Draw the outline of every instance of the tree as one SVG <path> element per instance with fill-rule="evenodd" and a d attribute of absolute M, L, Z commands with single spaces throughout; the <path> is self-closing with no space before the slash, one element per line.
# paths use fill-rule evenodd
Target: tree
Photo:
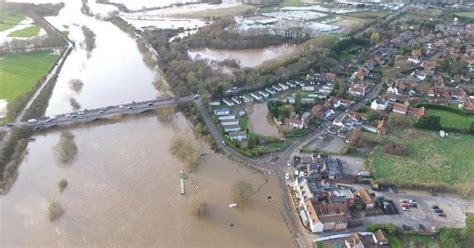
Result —
<path fill-rule="evenodd" d="M 439 130 L 443 127 L 441 127 L 440 117 L 438 116 L 423 116 L 425 117 L 421 117 L 416 123 L 415 126 L 418 128 L 434 130 Z"/>
<path fill-rule="evenodd" d="M 84 84 L 80 79 L 71 79 L 69 82 L 70 88 L 77 93 L 81 93 L 80 92 Z"/>
<path fill-rule="evenodd" d="M 411 123 L 409 117 L 395 113 L 390 113 L 388 116 L 387 124 L 391 127 L 393 128 L 396 127 L 407 127 L 411 126 Z"/>
<path fill-rule="evenodd" d="M 474 134 L 474 121 L 472 122 L 471 123 L 469 129 L 469 133 L 472 134 Z"/>
<path fill-rule="evenodd" d="M 193 215 L 198 217 L 202 217 L 206 214 L 207 210 L 207 205 L 206 201 L 207 201 L 205 196 L 198 194 L 192 198 L 189 204 L 189 210 Z"/>
<path fill-rule="evenodd" d="M 237 180 L 233 185 L 231 189 L 231 193 L 233 200 L 239 203 L 243 203 L 247 201 L 254 193 L 253 187 L 252 186 L 249 182 L 242 180 Z"/>
<path fill-rule="evenodd" d="M 56 153 L 58 157 L 61 162 L 66 163 L 72 160 L 78 152 L 78 149 L 74 141 L 74 136 L 71 131 L 67 130 L 63 130 L 60 135 L 60 139 L 55 148 Z"/>
<path fill-rule="evenodd" d="M 461 238 L 459 230 L 455 228 L 442 228 L 440 232 L 440 237 L 441 247 L 446 248 L 460 248 L 460 240 Z"/>
<path fill-rule="evenodd" d="M 61 194 L 68 185 L 68 181 L 65 179 L 61 179 L 58 184 L 59 188 L 59 192 L 60 190 Z"/>
<path fill-rule="evenodd" d="M 379 33 L 377 32 L 373 32 L 371 35 L 370 39 L 371 43 L 376 44 L 380 41 L 380 37 L 381 38 Z"/>
<path fill-rule="evenodd" d="M 367 120 L 370 121 L 380 120 L 380 114 L 378 112 L 374 111 L 369 111 L 367 115 Z"/>
<path fill-rule="evenodd" d="M 249 135 L 248 137 L 247 144 L 247 148 L 251 150 L 254 148 L 257 142 L 257 136 L 255 135 Z"/>
<path fill-rule="evenodd" d="M 185 163 L 188 171 L 192 171 L 197 169 L 201 155 L 201 147 L 196 141 L 191 138 L 186 137 L 182 135 L 178 135 L 173 138 L 172 144 L 170 147 L 170 152 L 183 162 Z"/>
<path fill-rule="evenodd" d="M 471 232 L 474 232 L 474 214 L 470 213 L 472 214 L 469 214 L 466 218 L 465 223 L 466 221 L 466 229 Z"/>
<path fill-rule="evenodd" d="M 64 213 L 64 211 L 61 205 L 58 201 L 54 201 L 54 200 L 49 202 L 48 211 L 49 220 L 52 222 L 61 217 Z"/>

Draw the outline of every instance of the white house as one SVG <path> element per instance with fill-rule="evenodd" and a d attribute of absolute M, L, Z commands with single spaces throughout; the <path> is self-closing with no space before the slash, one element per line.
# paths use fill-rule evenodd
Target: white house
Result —
<path fill-rule="evenodd" d="M 303 86 L 302 89 L 304 91 L 314 91 L 315 89 L 315 87 L 313 86 Z"/>
<path fill-rule="evenodd" d="M 209 105 L 212 106 L 218 106 L 222 103 L 221 102 L 220 100 L 211 100 L 213 101 L 209 101 Z"/>
<path fill-rule="evenodd" d="M 238 98 L 237 100 L 237 97 L 232 97 L 231 99 L 234 103 L 238 105 L 242 103 L 241 102 Z"/>
<path fill-rule="evenodd" d="M 239 123 L 240 122 L 236 119 L 232 120 L 221 121 L 221 125 L 223 126 L 227 126 L 238 125 Z"/>
<path fill-rule="evenodd" d="M 233 132 L 229 133 L 229 138 L 232 140 L 236 140 L 240 142 L 241 141 L 247 139 L 247 133 L 244 131 L 239 131 L 237 132 Z"/>
<path fill-rule="evenodd" d="M 283 91 L 287 90 L 289 88 L 286 84 L 280 83 L 277 84 L 283 89 L 281 90 L 285 90 Z"/>
<path fill-rule="evenodd" d="M 267 98 L 271 95 L 268 93 L 263 91 L 259 91 L 257 92 L 265 98 Z"/>
<path fill-rule="evenodd" d="M 254 99 L 258 101 L 262 99 L 262 97 L 258 94 L 254 92 L 250 93 L 250 96 L 254 98 Z"/>
<path fill-rule="evenodd" d="M 371 109 L 378 111 L 385 111 L 388 105 L 388 101 L 379 99 L 374 99 L 371 104 Z"/>
<path fill-rule="evenodd" d="M 224 120 L 231 120 L 236 119 L 236 116 L 234 115 L 222 115 L 217 118 L 221 121 Z"/>
<path fill-rule="evenodd" d="M 234 125 L 230 126 L 224 126 L 224 132 L 228 133 L 232 132 L 241 131 L 241 127 L 238 125 Z"/>
<path fill-rule="evenodd" d="M 390 94 L 399 95 L 399 92 L 397 87 L 395 86 L 390 86 L 389 88 L 388 86 L 387 93 Z"/>
<path fill-rule="evenodd" d="M 265 88 L 265 91 L 269 93 L 270 94 L 275 94 L 276 92 L 276 91 L 270 88 Z"/>
<path fill-rule="evenodd" d="M 227 99 L 223 99 L 223 101 L 226 105 L 230 107 L 234 105 L 235 104 L 231 101 Z"/>
<path fill-rule="evenodd" d="M 303 205 L 306 213 L 307 213 L 309 225 L 310 228 L 313 233 L 323 232 L 324 230 L 324 225 L 319 219 L 315 209 L 312 202 L 311 203 L 311 199 L 306 199 L 308 200 L 305 200 Z"/>
<path fill-rule="evenodd" d="M 282 87 L 281 89 L 278 85 L 272 85 L 272 88 L 278 92 L 282 91 Z"/>

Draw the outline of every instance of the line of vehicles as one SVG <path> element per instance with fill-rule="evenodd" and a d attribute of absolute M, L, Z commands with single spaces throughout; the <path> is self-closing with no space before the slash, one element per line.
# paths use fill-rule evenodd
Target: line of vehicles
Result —
<path fill-rule="evenodd" d="M 168 100 L 177 101 L 181 98 L 172 96 L 171 98 L 165 99 L 147 101 L 139 102 L 133 102 L 129 104 L 110 106 L 102 108 L 89 110 L 86 109 L 82 111 L 75 112 L 64 114 L 58 115 L 54 115 L 37 119 L 35 118 L 28 119 L 27 122 L 29 124 L 34 124 L 40 122 L 44 122 L 48 123 L 56 120 L 61 118 L 70 119 L 74 119 L 80 117 L 89 113 L 94 113 L 103 114 L 115 108 L 120 110 L 122 109 L 126 109 L 130 110 L 135 109 L 138 105 L 142 105 L 148 107 L 154 106 L 156 104 L 161 101 L 170 101 Z M 199 99 L 199 95 L 194 95 L 193 100 Z"/>

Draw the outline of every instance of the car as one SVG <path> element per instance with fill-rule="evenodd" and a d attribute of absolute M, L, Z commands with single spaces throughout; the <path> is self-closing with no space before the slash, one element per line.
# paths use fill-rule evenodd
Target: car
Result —
<path fill-rule="evenodd" d="M 10 123 L 6 126 L 10 127 L 14 127 L 16 125 L 14 123 Z"/>
<path fill-rule="evenodd" d="M 435 211 L 433 212 L 438 213 L 443 213 L 443 210 L 439 208 L 433 210 Z"/>
<path fill-rule="evenodd" d="M 125 107 L 123 105 L 119 105 L 119 109 L 123 109 Z"/>
<path fill-rule="evenodd" d="M 288 173 L 285 174 L 285 179 L 288 180 L 290 179 L 290 177 Z"/>
<path fill-rule="evenodd" d="M 441 217 L 446 217 L 448 216 L 444 213 L 439 213 L 438 216 Z"/>
<path fill-rule="evenodd" d="M 403 230 L 405 231 L 409 231 L 413 229 L 411 226 L 407 225 L 402 225 Z"/>
<path fill-rule="evenodd" d="M 419 224 L 418 226 L 420 230 L 425 230 L 425 226 L 423 224 Z"/>
<path fill-rule="evenodd" d="M 403 206 L 400 208 L 404 211 L 410 211 L 411 210 L 409 206 Z"/>
<path fill-rule="evenodd" d="M 99 114 L 101 114 L 105 113 L 105 110 L 101 110 L 100 109 Z"/>
<path fill-rule="evenodd" d="M 179 100 L 179 98 L 177 97 L 173 97 L 174 102 L 175 101 Z"/>
<path fill-rule="evenodd" d="M 77 115 L 73 115 L 69 118 L 77 118 Z"/>
<path fill-rule="evenodd" d="M 410 203 L 410 207 L 413 208 L 417 208 L 418 207 L 417 203 Z"/>
<path fill-rule="evenodd" d="M 71 114 L 65 114 L 64 117 L 66 118 L 70 118 L 71 116 Z"/>
<path fill-rule="evenodd" d="M 37 120 L 33 118 L 28 120 L 27 119 L 27 123 L 36 123 L 37 121 Z"/>
<path fill-rule="evenodd" d="M 147 106 L 153 106 L 155 104 L 151 103 L 148 103 Z"/>
<path fill-rule="evenodd" d="M 225 147 L 226 145 L 225 141 L 222 141 L 222 143 Z"/>
<path fill-rule="evenodd" d="M 291 161 L 289 159 L 287 162 L 288 167 L 289 166 L 291 166 Z"/>
<path fill-rule="evenodd" d="M 77 112 L 78 115 L 84 115 L 84 112 L 82 111 Z"/>
<path fill-rule="evenodd" d="M 437 233 L 438 232 L 438 228 L 434 226 L 432 226 L 432 231 L 433 233 Z"/>
<path fill-rule="evenodd" d="M 437 205 L 432 205 L 432 207 L 430 208 L 434 209 L 438 209 L 440 207 Z"/>
<path fill-rule="evenodd" d="M 133 106 L 129 106 L 128 109 L 133 109 L 134 107 Z"/>
<path fill-rule="evenodd" d="M 195 100 L 199 98 L 199 95 L 198 94 L 194 96 L 193 99 Z"/>
<path fill-rule="evenodd" d="M 403 203 L 408 203 L 411 201 L 407 199 L 400 199 L 400 202 Z"/>

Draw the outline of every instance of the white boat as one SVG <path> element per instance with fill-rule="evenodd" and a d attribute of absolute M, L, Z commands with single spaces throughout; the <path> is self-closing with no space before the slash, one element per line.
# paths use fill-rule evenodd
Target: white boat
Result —
<path fill-rule="evenodd" d="M 238 206 L 238 204 L 236 203 L 233 203 L 229 204 L 229 207 L 232 208 L 237 208 Z"/>

